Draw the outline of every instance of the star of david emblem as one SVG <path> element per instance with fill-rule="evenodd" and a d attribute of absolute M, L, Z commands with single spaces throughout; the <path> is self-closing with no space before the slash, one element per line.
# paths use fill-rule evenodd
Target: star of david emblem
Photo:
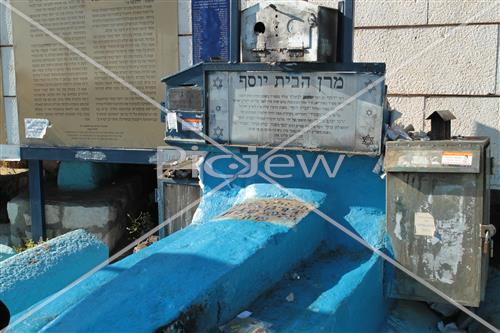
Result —
<path fill-rule="evenodd" d="M 366 111 L 366 115 L 370 116 L 373 115 L 373 111 L 369 109 L 369 110 Z"/>
<path fill-rule="evenodd" d="M 362 139 L 362 143 L 367 146 L 370 146 L 374 144 L 374 137 L 373 137 L 369 135 L 365 135 L 367 136 L 362 136 L 361 139 Z"/>
<path fill-rule="evenodd" d="M 216 106 L 216 111 L 221 111 L 221 106 L 219 105 Z"/>
<path fill-rule="evenodd" d="M 218 139 L 222 138 L 224 134 L 223 133 L 223 128 L 221 128 L 218 126 L 215 128 L 214 129 L 213 134 L 215 135 L 217 139 Z"/>
<path fill-rule="evenodd" d="M 220 90 L 223 86 L 223 82 L 221 78 L 220 77 L 216 77 L 213 81 L 213 86 L 218 90 Z"/>

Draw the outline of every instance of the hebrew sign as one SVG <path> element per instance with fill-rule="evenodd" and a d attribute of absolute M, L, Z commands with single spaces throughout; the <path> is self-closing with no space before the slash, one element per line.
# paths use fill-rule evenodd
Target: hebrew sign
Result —
<path fill-rule="evenodd" d="M 287 140 L 287 147 L 319 149 L 376 154 L 380 152 L 382 139 L 384 82 L 380 76 L 369 73 L 311 72 L 304 73 L 279 72 L 213 72 L 208 75 L 209 89 L 209 135 L 215 139 L 233 144 L 245 145 L 250 144 L 276 146 Z"/>
<path fill-rule="evenodd" d="M 154 148 L 163 143 L 163 127 L 159 119 L 160 110 L 102 71 L 95 65 L 101 65 L 155 101 L 162 101 L 164 90 L 159 78 L 178 69 L 177 2 L 160 0 L 95 0 L 91 1 L 75 0 L 45 0 L 41 1 L 18 1 L 12 2 L 17 8 L 64 41 L 60 43 L 18 15 L 12 15 L 21 143 L 31 145 L 99 147 Z M 32 119 L 48 124 L 45 131 L 38 131 L 36 137 L 26 125 L 33 124 Z M 90 57 L 94 64 L 90 63 L 69 49 L 68 44 Z"/>

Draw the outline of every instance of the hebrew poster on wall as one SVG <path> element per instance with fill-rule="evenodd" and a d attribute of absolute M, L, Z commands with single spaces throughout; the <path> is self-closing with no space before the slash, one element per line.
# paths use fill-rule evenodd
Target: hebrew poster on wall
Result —
<path fill-rule="evenodd" d="M 160 121 L 160 110 L 97 67 L 101 65 L 158 103 L 163 99 L 164 88 L 160 78 L 177 71 L 178 62 L 177 1 L 153 0 L 91 0 L 51 0 L 31 1 L 11 1 L 14 6 L 64 41 L 57 41 L 13 12 L 13 30 L 21 143 L 33 145 L 92 147 L 154 148 L 163 143 L 164 127 Z M 69 49 L 68 44 L 90 57 L 92 61 L 88 61 Z"/>

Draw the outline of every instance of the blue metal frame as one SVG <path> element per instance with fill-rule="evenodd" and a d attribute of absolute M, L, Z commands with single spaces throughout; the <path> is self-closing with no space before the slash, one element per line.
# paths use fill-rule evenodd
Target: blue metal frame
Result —
<path fill-rule="evenodd" d="M 29 166 L 29 186 L 30 208 L 31 219 L 32 227 L 31 225 L 32 238 L 35 242 L 46 238 L 44 203 L 43 178 L 43 168 L 41 160 L 29 160 L 28 164 Z"/>
<path fill-rule="evenodd" d="M 29 195 L 31 219 L 32 227 L 31 226 L 32 238 L 35 241 L 46 238 L 46 231 L 44 202 L 43 179 L 43 171 L 42 160 L 76 161 L 87 161 L 105 163 L 138 164 L 156 164 L 156 149 L 124 149 L 76 147 L 64 147 L 66 148 L 53 147 L 21 146 L 20 151 L 22 160 L 28 160 L 29 172 Z M 78 158 L 77 154 L 82 152 L 89 153 L 105 158 L 93 159 L 86 159 Z"/>
<path fill-rule="evenodd" d="M 155 164 L 156 153 L 156 149 L 130 149 L 108 148 L 69 147 L 49 147 L 23 146 L 21 149 L 21 160 L 48 160 L 71 161 L 85 161 L 105 163 L 136 164 Z M 106 158 L 78 158 L 78 154 L 83 152 L 95 153 L 98 156 L 103 156 Z"/>

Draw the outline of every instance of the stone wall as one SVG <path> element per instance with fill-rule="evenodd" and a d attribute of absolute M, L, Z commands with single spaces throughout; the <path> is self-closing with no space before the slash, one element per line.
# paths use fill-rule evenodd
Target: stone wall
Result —
<path fill-rule="evenodd" d="M 354 61 L 383 62 L 387 63 L 387 81 L 390 106 L 403 114 L 398 121 L 412 123 L 416 129 L 430 130 L 429 125 L 424 119 L 433 111 L 447 109 L 453 112 L 458 119 L 452 123 L 452 135 L 469 135 L 490 136 L 492 143 L 492 152 L 495 158 L 495 174 L 492 180 L 492 188 L 500 189 L 500 77 L 499 73 L 500 25 L 500 0 L 478 1 L 474 0 L 460 1 L 426 0 L 405 1 L 401 0 L 356 0 L 354 51 Z"/>

